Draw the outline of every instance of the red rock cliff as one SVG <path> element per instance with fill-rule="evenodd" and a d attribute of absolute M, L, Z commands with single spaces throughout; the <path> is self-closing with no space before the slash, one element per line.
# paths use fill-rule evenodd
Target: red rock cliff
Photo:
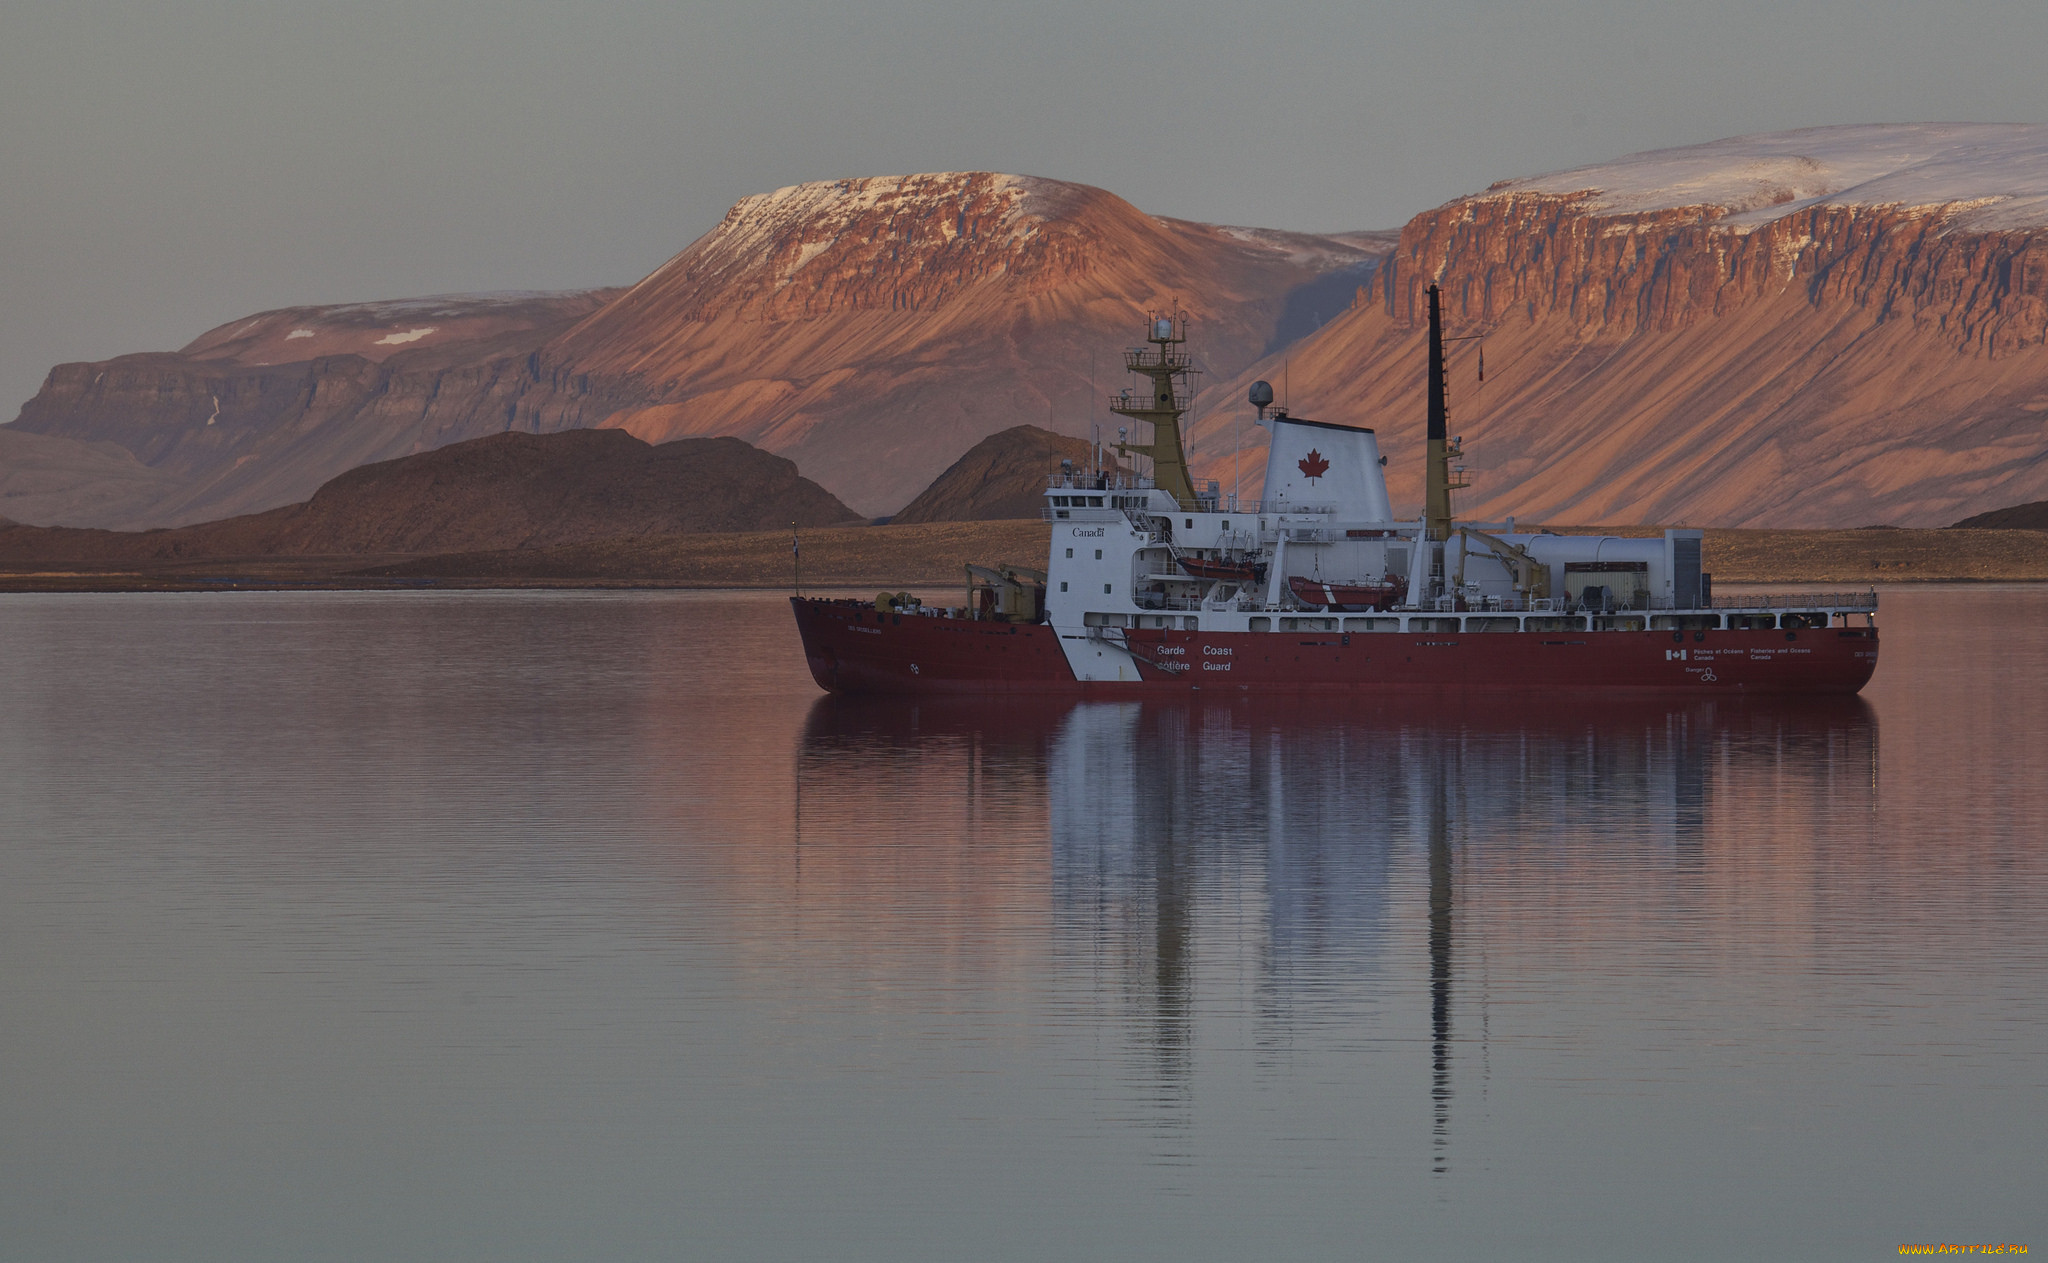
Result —
<path fill-rule="evenodd" d="M 1775 526 L 1936 525 L 2048 491 L 2048 128 L 1820 128 L 1639 156 L 1600 168 L 1506 183 L 1414 218 L 1373 292 L 1289 355 L 1295 411 L 1380 428 L 1396 501 L 1419 502 L 1424 289 L 1439 282 L 1453 335 L 1483 334 L 1487 381 L 1477 381 L 1478 346 L 1452 346 L 1453 429 L 1464 433 L 1474 488 L 1460 497 L 1460 513 L 1481 518 Z M 1197 454 L 1212 473 L 1228 463 L 1218 433 Z M 1225 388 L 1275 373 L 1270 361 Z"/>

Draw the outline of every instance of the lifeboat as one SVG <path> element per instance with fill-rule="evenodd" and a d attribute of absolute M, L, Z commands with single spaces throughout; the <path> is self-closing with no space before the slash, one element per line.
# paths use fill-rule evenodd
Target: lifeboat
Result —
<path fill-rule="evenodd" d="M 1331 610 L 1361 611 L 1389 608 L 1399 597 L 1403 586 L 1391 575 L 1376 583 L 1334 583 L 1298 576 L 1289 576 L 1289 587 L 1295 599 L 1303 605 Z"/>
<path fill-rule="evenodd" d="M 1191 577 L 1202 580 L 1218 580 L 1247 584 L 1257 582 L 1257 568 L 1250 561 L 1228 561 L 1180 555 L 1176 560 L 1181 570 Z"/>

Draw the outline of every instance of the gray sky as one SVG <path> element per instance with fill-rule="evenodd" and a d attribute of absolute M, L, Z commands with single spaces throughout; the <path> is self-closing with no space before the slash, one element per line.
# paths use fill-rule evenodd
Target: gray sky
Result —
<path fill-rule="evenodd" d="M 2048 5 L 2036 0 L 1763 0 L 1675 5 L 1629 0 L 1450 1 L 1394 6 L 1332 0 L 961 3 L 956 0 L 688 0 L 684 3 L 394 0 L 11 0 L 0 13 L 0 421 L 35 391 L 52 363 L 175 348 L 212 326 L 262 308 L 466 291 L 631 283 L 712 226 L 737 197 L 808 179 L 952 169 L 1016 171 L 1104 185 L 1154 214 L 1300 229 L 1395 227 L 1416 212 L 1499 179 L 1739 133 L 1843 122 L 2048 120 Z"/>

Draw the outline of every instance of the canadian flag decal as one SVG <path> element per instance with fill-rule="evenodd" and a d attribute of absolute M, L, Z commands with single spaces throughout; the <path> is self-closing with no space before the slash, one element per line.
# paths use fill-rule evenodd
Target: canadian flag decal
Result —
<path fill-rule="evenodd" d="M 1306 477 L 1313 481 L 1317 480 L 1329 470 L 1329 463 L 1317 450 L 1312 449 L 1305 457 L 1298 462 L 1298 466 Z"/>

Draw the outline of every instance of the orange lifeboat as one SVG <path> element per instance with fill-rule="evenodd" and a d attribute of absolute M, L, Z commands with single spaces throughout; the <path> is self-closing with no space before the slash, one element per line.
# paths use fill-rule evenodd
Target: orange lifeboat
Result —
<path fill-rule="evenodd" d="M 1289 587 L 1295 599 L 1303 605 L 1328 610 L 1363 611 L 1389 608 L 1398 598 L 1404 586 L 1393 575 L 1387 575 L 1378 583 L 1332 583 L 1300 576 L 1289 576 Z"/>

